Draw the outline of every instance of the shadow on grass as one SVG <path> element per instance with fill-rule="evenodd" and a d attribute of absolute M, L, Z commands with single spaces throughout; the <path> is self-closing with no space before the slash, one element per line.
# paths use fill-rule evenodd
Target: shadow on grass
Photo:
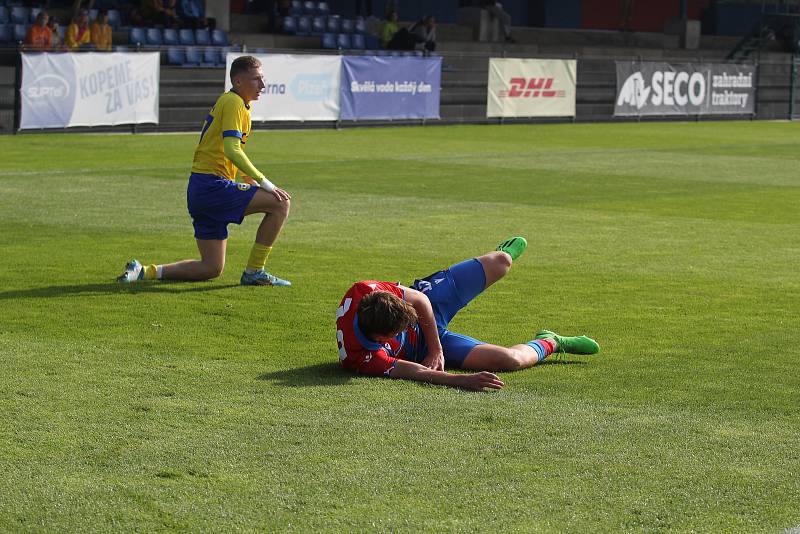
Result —
<path fill-rule="evenodd" d="M 544 361 L 537 364 L 536 367 L 539 367 L 549 365 L 585 365 L 589 363 L 588 361 L 580 360 L 562 360 L 554 359 L 556 360 L 548 359 Z"/>
<path fill-rule="evenodd" d="M 214 291 L 238 286 L 238 284 L 230 284 L 222 285 L 203 282 L 162 281 L 151 283 L 145 282 L 137 284 L 120 284 L 115 282 L 77 285 L 67 285 L 40 287 L 20 290 L 0 291 L 0 300 L 46 298 L 76 296 L 85 296 L 121 294 L 158 293 L 171 293 L 176 294 L 181 293 Z"/>
<path fill-rule="evenodd" d="M 337 363 L 332 362 L 265 373 L 257 377 L 258 380 L 271 381 L 286 387 L 330 386 L 334 386 L 346 384 L 355 376 L 345 370 Z"/>

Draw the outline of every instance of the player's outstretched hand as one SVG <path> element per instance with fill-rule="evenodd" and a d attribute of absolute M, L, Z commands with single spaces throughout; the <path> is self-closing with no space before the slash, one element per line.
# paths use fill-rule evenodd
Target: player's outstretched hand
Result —
<path fill-rule="evenodd" d="M 286 191 L 280 188 L 276 187 L 275 189 L 270 192 L 278 199 L 279 203 L 280 202 L 287 200 L 289 200 L 291 197 Z"/>
<path fill-rule="evenodd" d="M 486 389 L 502 389 L 504 384 L 499 377 L 492 373 L 488 372 L 480 372 L 473 374 L 459 375 L 460 379 L 459 386 L 465 389 L 476 391 L 483 391 Z"/>

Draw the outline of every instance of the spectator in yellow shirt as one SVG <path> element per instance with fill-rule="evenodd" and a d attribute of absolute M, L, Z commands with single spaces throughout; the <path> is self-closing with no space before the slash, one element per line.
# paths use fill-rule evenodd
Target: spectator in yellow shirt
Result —
<path fill-rule="evenodd" d="M 83 46 L 91 43 L 91 32 L 89 26 L 88 11 L 82 10 L 75 18 L 67 29 L 65 40 L 66 47 L 72 51 L 76 51 Z"/>
<path fill-rule="evenodd" d="M 103 9 L 98 12 L 98 16 L 92 23 L 90 27 L 90 34 L 92 43 L 98 51 L 111 51 L 112 47 L 112 35 L 113 31 L 111 27 L 108 23 L 108 11 Z"/>

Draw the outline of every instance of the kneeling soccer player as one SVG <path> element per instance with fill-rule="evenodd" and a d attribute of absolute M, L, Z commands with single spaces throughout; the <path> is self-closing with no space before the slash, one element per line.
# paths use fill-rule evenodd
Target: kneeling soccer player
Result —
<path fill-rule="evenodd" d="M 230 71 L 232 90 L 221 95 L 206 117 L 195 153 L 187 190 L 188 210 L 193 220 L 194 232 L 200 256 L 200 260 L 186 260 L 164 265 L 143 265 L 135 259 L 129 262 L 117 280 L 123 283 L 152 279 L 193 280 L 206 280 L 218 277 L 224 269 L 228 234 L 227 226 L 231 223 L 240 224 L 246 215 L 264 213 L 245 269 L 239 282 L 244 285 L 290 286 L 290 282 L 277 277 L 265 271 L 265 263 L 289 213 L 291 196 L 268 179 L 250 161 L 243 149 L 251 130 L 250 103 L 258 99 L 265 87 L 260 60 L 252 56 L 242 56 L 233 61 Z M 235 182 L 238 171 L 248 183 Z"/>
<path fill-rule="evenodd" d="M 337 311 L 337 335 L 340 363 L 346 368 L 362 374 L 414 380 L 475 390 L 500 389 L 505 384 L 492 371 L 510 371 L 530 367 L 542 361 L 554 352 L 577 354 L 595 354 L 600 350 L 597 342 L 585 336 L 570 337 L 559 335 L 547 330 L 539 331 L 531 341 L 509 347 L 493 345 L 448 330 L 448 325 L 455 315 L 485 289 L 505 276 L 513 263 L 525 250 L 527 243 L 523 237 L 514 237 L 500 244 L 497 250 L 459 263 L 414 282 L 410 288 L 394 283 L 369 280 L 357 282 L 347 291 Z M 450 374 L 444 368 L 483 371 L 472 374 Z"/>

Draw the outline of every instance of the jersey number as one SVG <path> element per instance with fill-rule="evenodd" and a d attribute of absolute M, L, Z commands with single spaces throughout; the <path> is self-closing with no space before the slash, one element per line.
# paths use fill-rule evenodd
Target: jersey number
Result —
<path fill-rule="evenodd" d="M 340 362 L 347 358 L 347 354 L 345 350 L 344 343 L 344 335 L 342 330 L 337 330 L 337 341 L 339 352 L 339 356 Z M 336 312 L 336 317 L 337 321 L 347 313 L 352 303 L 352 298 L 346 298 L 342 306 L 339 307 Z"/>
<path fill-rule="evenodd" d="M 214 118 L 211 114 L 207 114 L 206 120 L 202 130 L 201 133 L 200 141 L 202 141 L 204 135 L 211 125 L 214 119 Z"/>

